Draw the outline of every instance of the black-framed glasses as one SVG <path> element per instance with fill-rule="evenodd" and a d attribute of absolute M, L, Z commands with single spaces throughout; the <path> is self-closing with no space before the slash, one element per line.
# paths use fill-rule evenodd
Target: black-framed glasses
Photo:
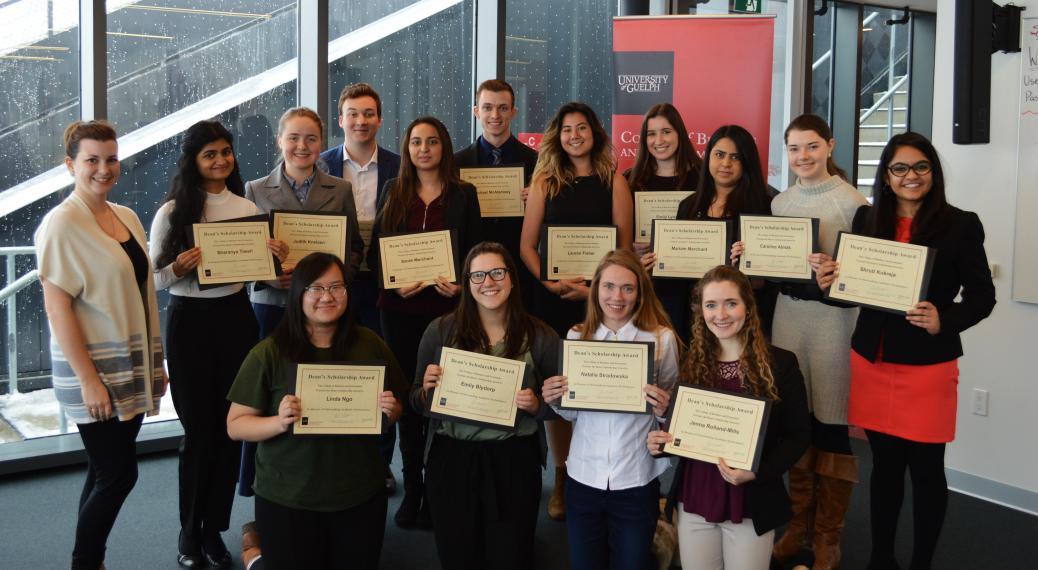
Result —
<path fill-rule="evenodd" d="M 326 292 L 336 299 L 342 299 L 346 293 L 346 286 L 342 284 L 334 284 L 326 287 L 318 285 L 313 285 L 304 287 L 304 291 L 309 297 L 317 299 L 323 298 Z"/>
<path fill-rule="evenodd" d="M 509 272 L 508 268 L 496 268 L 486 271 L 477 271 L 468 273 L 468 278 L 472 284 L 479 284 L 483 283 L 488 275 L 494 281 L 502 281 Z"/>
<path fill-rule="evenodd" d="M 914 171 L 918 176 L 924 176 L 932 171 L 932 166 L 930 162 L 923 160 L 910 165 L 899 162 L 888 166 L 887 170 L 893 175 L 900 178 L 907 176 L 910 171 Z"/>

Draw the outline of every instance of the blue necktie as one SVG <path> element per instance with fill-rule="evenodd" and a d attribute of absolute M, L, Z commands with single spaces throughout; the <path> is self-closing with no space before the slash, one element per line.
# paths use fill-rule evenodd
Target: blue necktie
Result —
<path fill-rule="evenodd" d="M 501 164 L 502 160 L 502 152 L 500 148 L 492 148 L 490 152 L 491 162 L 492 165 L 497 165 Z"/>

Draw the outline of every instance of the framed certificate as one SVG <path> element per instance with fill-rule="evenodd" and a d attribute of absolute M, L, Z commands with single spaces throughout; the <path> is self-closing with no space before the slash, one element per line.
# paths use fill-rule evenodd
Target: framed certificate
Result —
<path fill-rule="evenodd" d="M 644 388 L 654 376 L 654 345 L 650 342 L 622 342 L 587 340 L 563 340 L 560 352 L 560 370 L 568 379 L 568 389 L 560 400 L 560 407 L 567 409 L 635 413 L 650 413 L 652 408 L 645 398 Z"/>
<path fill-rule="evenodd" d="M 573 279 L 579 277 L 589 281 L 593 276 L 598 264 L 605 255 L 616 248 L 617 230 L 615 226 L 567 225 L 555 225 L 549 224 L 542 227 L 540 243 L 541 253 L 541 280 Z"/>
<path fill-rule="evenodd" d="M 690 191 L 638 191 L 633 193 L 634 197 L 635 217 L 635 243 L 650 243 L 652 235 L 652 222 L 657 219 L 672 220 L 676 218 L 678 207 L 681 201 L 694 193 Z"/>
<path fill-rule="evenodd" d="M 439 364 L 442 369 L 440 382 L 428 398 L 427 415 L 472 424 L 499 429 L 516 429 L 519 416 L 515 402 L 516 394 L 521 390 L 526 366 L 525 362 L 502 358 L 445 347 L 441 351 Z"/>
<path fill-rule="evenodd" d="M 284 261 L 284 265 L 295 266 L 299 260 L 311 253 L 318 252 L 328 253 L 337 256 L 342 261 L 347 262 L 344 256 L 349 249 L 349 239 L 348 216 L 326 212 L 273 210 L 270 212 L 272 233 L 273 237 L 286 243 L 289 248 L 288 258 Z"/>
<path fill-rule="evenodd" d="M 925 299 L 934 260 L 934 250 L 925 246 L 839 232 L 835 250 L 835 258 L 840 268 L 839 273 L 827 292 L 825 297 L 883 311 L 904 314 L 918 302 Z"/>
<path fill-rule="evenodd" d="M 817 251 L 819 221 L 815 218 L 768 216 L 746 216 L 739 216 L 739 239 L 744 242 L 744 251 L 738 262 L 739 269 L 747 276 L 760 277 L 774 281 L 815 283 L 814 274 L 807 257 Z"/>
<path fill-rule="evenodd" d="M 476 189 L 482 217 L 486 218 L 507 217 L 522 217 L 525 212 L 525 205 L 522 199 L 522 192 L 525 185 L 525 172 L 522 165 L 505 165 L 473 168 L 460 168 L 460 177 L 465 181 L 474 185 Z"/>
<path fill-rule="evenodd" d="M 383 236 L 379 237 L 379 249 L 381 265 L 381 276 L 384 289 L 396 289 L 406 287 L 418 282 L 430 282 L 441 276 L 452 282 L 457 281 L 451 235 L 449 230 Z"/>
<path fill-rule="evenodd" d="M 295 385 L 290 388 L 300 401 L 301 411 L 300 418 L 292 427 L 293 435 L 381 435 L 383 416 L 379 400 L 384 389 L 385 373 L 385 363 L 323 363 L 307 364 L 301 363 L 296 366 Z"/>
<path fill-rule="evenodd" d="M 664 452 L 673 455 L 717 464 L 722 457 L 731 468 L 757 471 L 760 459 L 771 406 L 771 402 L 766 399 L 695 386 L 679 385 L 669 407 L 664 430 L 674 436 L 674 441 L 661 447 Z"/>
<path fill-rule="evenodd" d="M 269 222 L 267 215 L 259 215 L 223 221 L 192 224 L 189 237 L 192 244 L 201 248 L 201 259 L 196 269 L 199 286 L 204 289 L 226 284 L 275 279 L 280 272 L 280 266 L 266 244 L 270 237 Z"/>
<path fill-rule="evenodd" d="M 731 221 L 694 220 L 669 220 L 655 219 L 652 223 L 650 250 L 657 255 L 656 265 L 652 272 L 654 278 L 669 278 L 698 279 L 715 266 L 728 264 L 733 234 Z"/>

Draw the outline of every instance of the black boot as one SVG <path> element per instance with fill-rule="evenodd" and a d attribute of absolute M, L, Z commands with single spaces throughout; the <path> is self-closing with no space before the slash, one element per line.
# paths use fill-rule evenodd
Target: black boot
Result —
<path fill-rule="evenodd" d="M 421 474 L 417 472 L 408 471 L 404 473 L 404 488 L 405 494 L 397 511 L 394 516 L 394 520 L 399 527 L 406 529 L 411 529 L 416 527 L 418 523 L 419 513 L 424 493 L 424 484 L 422 480 Z"/>

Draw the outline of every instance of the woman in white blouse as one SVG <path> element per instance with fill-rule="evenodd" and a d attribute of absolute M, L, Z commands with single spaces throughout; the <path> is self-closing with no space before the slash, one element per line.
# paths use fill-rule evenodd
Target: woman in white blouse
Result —
<path fill-rule="evenodd" d="M 677 383 L 679 343 L 666 315 L 653 290 L 651 281 L 634 252 L 618 249 L 606 255 L 597 268 L 591 284 L 585 320 L 569 331 L 568 339 L 655 343 L 653 377 L 645 390 L 645 400 L 652 405 L 655 415 L 572 410 L 559 408 L 560 397 L 568 390 L 566 376 L 556 376 L 544 381 L 543 397 L 563 419 L 573 422 L 574 431 L 567 466 L 566 509 L 571 562 L 575 570 L 614 568 L 634 569 L 647 568 L 652 563 L 650 550 L 659 510 L 659 475 L 668 468 L 669 462 L 653 459 L 643 442 L 650 430 L 657 429 L 657 418 L 666 412 L 671 388 Z"/>

